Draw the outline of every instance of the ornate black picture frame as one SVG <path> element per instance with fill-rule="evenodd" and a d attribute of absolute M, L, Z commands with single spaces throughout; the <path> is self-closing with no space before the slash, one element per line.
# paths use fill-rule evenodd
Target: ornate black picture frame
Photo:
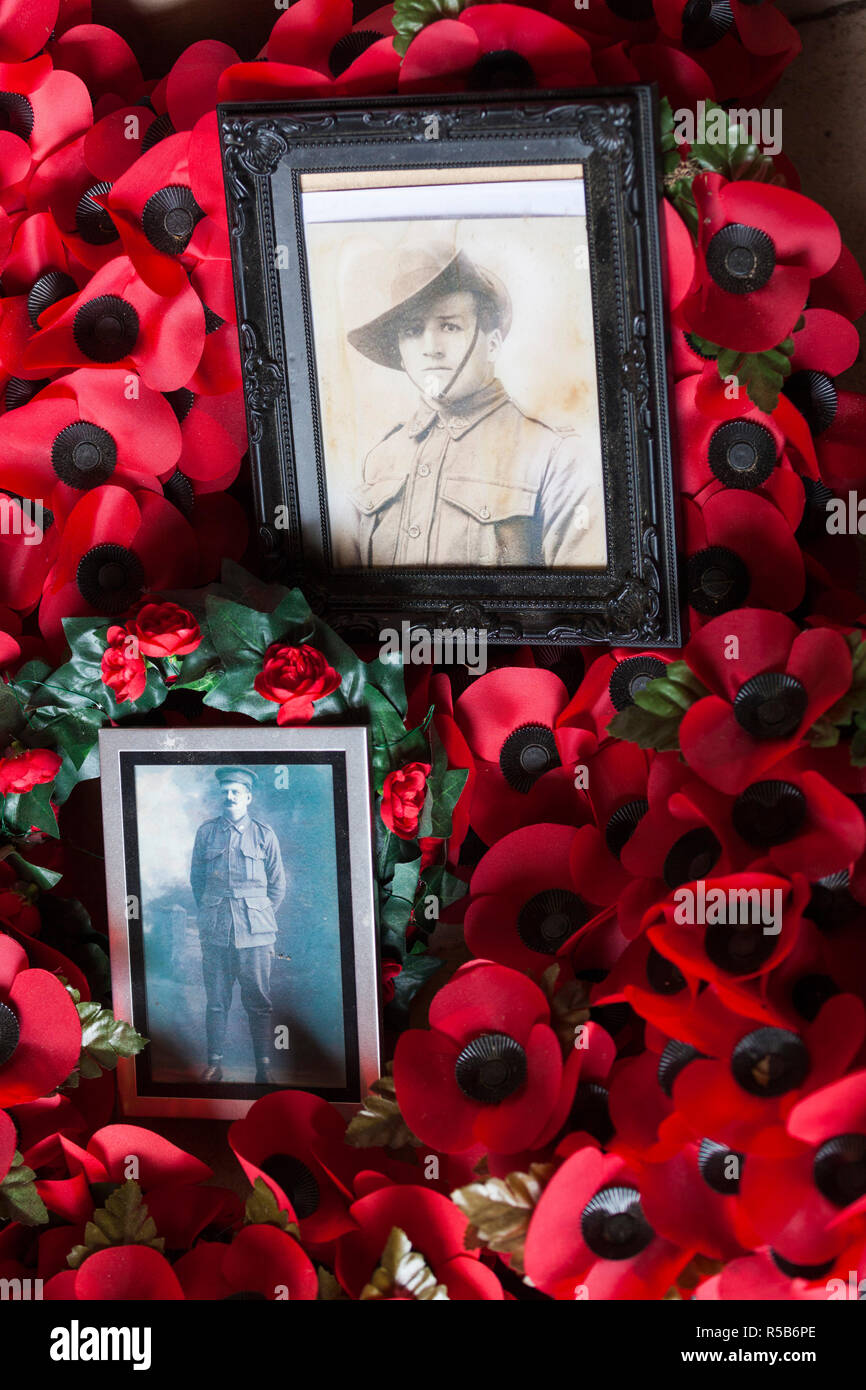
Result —
<path fill-rule="evenodd" d="M 659 222 L 660 185 L 655 88 L 640 86 L 526 94 L 431 96 L 224 105 L 218 108 L 259 539 L 268 570 L 298 584 L 335 627 L 356 640 L 378 640 L 382 631 L 407 620 L 414 629 L 482 628 L 490 641 L 545 644 L 609 642 L 620 646 L 675 647 L 681 643 Z M 332 560 L 321 410 L 316 368 L 316 336 L 301 207 L 302 176 L 364 171 L 562 166 L 572 162 L 583 165 L 608 563 L 594 570 L 483 565 L 472 568 L 346 567 Z"/>

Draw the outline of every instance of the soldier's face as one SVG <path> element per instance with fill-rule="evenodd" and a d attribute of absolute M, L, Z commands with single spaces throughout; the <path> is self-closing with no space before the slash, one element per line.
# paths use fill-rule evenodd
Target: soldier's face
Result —
<path fill-rule="evenodd" d="M 417 388 L 434 399 L 443 395 L 456 400 L 472 393 L 488 383 L 494 375 L 494 365 L 501 341 L 499 329 L 479 332 L 472 347 L 477 321 L 477 301 L 472 293 L 462 291 L 441 296 L 404 321 L 398 334 L 398 344 L 403 367 Z M 458 372 L 465 356 L 465 364 Z"/>
<path fill-rule="evenodd" d="M 251 790 L 244 783 L 225 782 L 222 791 L 224 813 L 232 819 L 237 820 L 243 816 L 252 798 Z"/>

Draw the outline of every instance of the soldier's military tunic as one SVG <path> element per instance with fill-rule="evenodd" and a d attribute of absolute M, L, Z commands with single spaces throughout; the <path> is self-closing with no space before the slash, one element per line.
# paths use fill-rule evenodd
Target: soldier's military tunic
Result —
<path fill-rule="evenodd" d="M 592 495 L 576 434 L 552 428 L 524 413 L 496 380 L 460 401 L 437 403 L 424 395 L 412 419 L 397 426 L 366 455 L 362 483 L 351 496 L 360 518 L 353 562 L 371 566 L 508 565 L 582 567 L 605 563 L 598 525 L 588 528 L 598 501 Z"/>
<path fill-rule="evenodd" d="M 206 821 L 198 829 L 193 850 L 190 880 L 197 906 L 207 1004 L 206 1014 L 209 1060 L 221 1058 L 235 979 L 239 979 L 242 1001 L 247 1012 L 257 1061 L 269 1057 L 272 1042 L 271 1029 L 270 973 L 275 951 L 277 927 L 275 913 L 285 897 L 286 881 L 278 840 L 272 828 L 246 814 L 236 822 L 223 815 Z"/>

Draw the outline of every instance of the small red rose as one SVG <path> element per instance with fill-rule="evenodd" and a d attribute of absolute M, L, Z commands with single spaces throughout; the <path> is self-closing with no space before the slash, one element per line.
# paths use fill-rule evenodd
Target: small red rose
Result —
<path fill-rule="evenodd" d="M 51 782 L 62 764 L 62 758 L 56 753 L 48 749 L 36 748 L 24 750 L 20 753 L 0 758 L 0 795 L 25 794 L 38 785 Z"/>
<path fill-rule="evenodd" d="M 195 650 L 201 643 L 201 633 L 198 623 L 193 614 L 172 602 L 145 602 L 126 623 L 126 631 L 137 638 L 139 650 L 142 655 L 154 658 L 185 655 Z"/>
<path fill-rule="evenodd" d="M 427 778 L 431 771 L 431 765 L 418 762 L 413 762 L 388 774 L 384 781 L 381 810 L 382 819 L 389 830 L 404 839 L 413 839 L 417 834 L 419 821 L 425 799 Z"/>
<path fill-rule="evenodd" d="M 276 723 L 281 726 L 308 722 L 313 716 L 313 702 L 333 693 L 341 685 L 342 676 L 332 668 L 319 650 L 306 644 L 299 647 L 279 642 L 271 643 L 264 655 L 262 669 L 254 680 L 254 688 L 263 698 L 280 704 Z"/>
<path fill-rule="evenodd" d="M 111 689 L 118 703 L 138 699 L 145 689 L 147 677 L 144 660 L 139 654 L 139 639 L 120 626 L 110 626 L 107 632 L 107 646 L 101 661 L 101 674 L 103 683 Z"/>

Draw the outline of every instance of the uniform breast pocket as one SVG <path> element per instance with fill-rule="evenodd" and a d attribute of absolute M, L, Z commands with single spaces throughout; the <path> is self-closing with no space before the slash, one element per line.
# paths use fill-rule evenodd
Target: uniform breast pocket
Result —
<path fill-rule="evenodd" d="M 243 850 L 243 857 L 246 878 L 253 881 L 266 883 L 266 873 L 264 861 L 264 849 L 259 845 L 244 845 Z"/>
<path fill-rule="evenodd" d="M 441 496 L 444 502 L 457 509 L 467 520 L 468 562 L 493 565 L 497 563 L 530 564 L 534 541 L 535 518 L 538 506 L 538 487 L 501 483 L 497 479 L 488 477 L 450 475 L 441 486 Z"/>

